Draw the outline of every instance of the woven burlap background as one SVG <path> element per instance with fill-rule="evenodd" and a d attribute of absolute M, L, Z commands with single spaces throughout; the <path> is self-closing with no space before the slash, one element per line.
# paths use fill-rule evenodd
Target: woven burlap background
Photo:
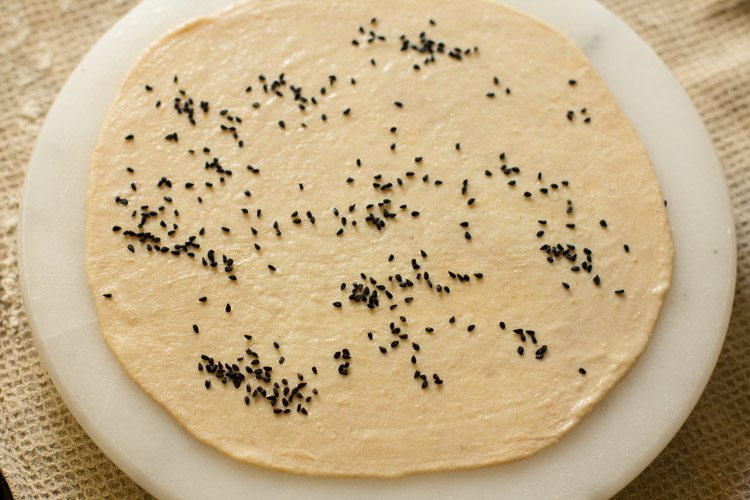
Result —
<path fill-rule="evenodd" d="M 16 253 L 16 225 L 22 179 L 36 137 L 48 109 L 69 73 L 98 37 L 135 4 L 135 0 L 0 0 L 0 213 L 0 468 L 18 499 L 46 497 L 137 498 L 149 496 L 108 460 L 80 428 L 55 390 L 36 353 L 20 299 Z M 750 0 L 605 0 L 605 4 L 626 21 L 655 48 L 687 90 L 706 123 L 724 167 L 733 199 L 739 242 L 738 280 L 734 311 L 726 343 L 710 383 L 696 409 L 667 449 L 617 498 L 750 498 L 750 291 L 746 288 L 750 283 Z"/>

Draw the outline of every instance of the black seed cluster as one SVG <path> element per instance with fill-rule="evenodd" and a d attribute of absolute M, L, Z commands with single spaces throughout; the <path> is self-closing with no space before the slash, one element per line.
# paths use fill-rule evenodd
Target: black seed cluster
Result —
<path fill-rule="evenodd" d="M 296 379 L 291 381 L 286 378 L 279 379 L 273 372 L 273 366 L 263 363 L 258 353 L 248 345 L 245 350 L 243 355 L 237 357 L 235 362 L 223 362 L 206 354 L 201 354 L 197 366 L 198 372 L 206 377 L 203 384 L 206 390 L 210 390 L 212 385 L 212 378 L 222 384 L 240 391 L 245 405 L 266 403 L 274 415 L 286 415 L 293 412 L 308 416 L 308 408 L 319 391 L 315 388 L 310 388 L 302 373 L 296 373 Z M 249 345 L 252 340 L 252 335 L 244 335 Z M 278 360 L 278 364 L 283 364 L 285 359 L 282 355 Z M 317 375 L 317 368 L 313 366 L 310 371 Z M 280 345 L 274 341 L 274 349 L 280 349 Z M 312 395 L 306 394 L 309 389 Z"/>

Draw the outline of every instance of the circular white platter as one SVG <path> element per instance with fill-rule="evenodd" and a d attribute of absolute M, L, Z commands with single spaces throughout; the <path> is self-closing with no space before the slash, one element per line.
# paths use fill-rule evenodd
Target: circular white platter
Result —
<path fill-rule="evenodd" d="M 27 175 L 20 218 L 19 255 L 24 299 L 37 347 L 56 386 L 75 417 L 100 448 L 133 479 L 152 494 L 162 498 L 234 498 L 251 496 L 326 498 L 356 495 L 360 498 L 608 498 L 638 475 L 669 442 L 691 411 L 707 383 L 723 343 L 731 309 L 735 278 L 736 246 L 730 203 L 720 166 L 703 124 L 683 90 L 651 49 L 621 21 L 593 0 L 576 0 L 561 8 L 557 0 L 505 0 L 510 4 L 561 29 L 583 49 L 633 123 L 650 156 L 666 199 L 676 248 L 673 284 L 652 341 L 636 365 L 595 410 L 555 445 L 524 461 L 469 471 L 426 474 L 391 480 L 313 478 L 270 471 L 237 462 L 194 439 L 128 378 L 100 336 L 84 270 L 84 230 L 88 165 L 100 126 L 122 78 L 142 51 L 164 33 L 196 16 L 211 14 L 232 0 L 145 0 L 107 32 L 77 67 L 53 104 L 39 137 Z"/>

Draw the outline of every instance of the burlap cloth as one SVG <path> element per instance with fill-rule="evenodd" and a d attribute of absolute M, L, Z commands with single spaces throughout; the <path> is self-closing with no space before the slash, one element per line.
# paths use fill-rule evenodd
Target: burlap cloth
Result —
<path fill-rule="evenodd" d="M 20 298 L 16 257 L 16 223 L 23 174 L 45 114 L 71 70 L 101 34 L 134 5 L 137 0 L 0 0 L 0 467 L 16 498 L 56 497 L 137 498 L 149 496 L 104 456 L 78 425 L 59 397 L 35 350 Z M 638 31 L 659 53 L 689 93 L 705 121 L 724 167 L 733 199 L 739 242 L 738 276 L 734 310 L 725 346 L 707 389 L 685 426 L 649 468 L 620 494 L 618 498 L 750 498 L 750 296 L 746 287 L 750 278 L 750 0 L 604 0 L 605 4 Z"/>

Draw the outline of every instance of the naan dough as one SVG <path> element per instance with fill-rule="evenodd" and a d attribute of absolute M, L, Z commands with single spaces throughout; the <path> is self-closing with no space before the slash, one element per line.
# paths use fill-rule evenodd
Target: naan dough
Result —
<path fill-rule="evenodd" d="M 563 34 L 514 10 L 486 1 L 353 0 L 252 1 L 186 25 L 161 39 L 143 55 L 121 86 L 104 125 L 92 160 L 86 237 L 88 274 L 103 337 L 129 375 L 198 439 L 239 460 L 278 469 L 317 475 L 396 476 L 417 472 L 474 467 L 524 458 L 559 440 L 621 379 L 647 344 L 670 282 L 673 250 L 666 212 L 649 160 L 632 127 L 582 53 Z M 378 281 L 378 308 L 348 298 L 361 273 Z M 237 387 L 210 374 L 202 355 L 236 366 L 246 377 Z M 281 390 L 275 407 L 252 390 L 261 385 L 269 395 L 275 381 Z M 282 389 L 300 384 L 299 373 L 307 385 L 284 407 Z M 267 384 L 245 370 L 272 366 Z M 213 248 L 217 267 L 201 264 Z M 564 252 L 539 250 L 560 243 Z M 414 285 L 399 287 L 395 274 Z M 131 236 L 145 231 L 159 240 Z"/>

